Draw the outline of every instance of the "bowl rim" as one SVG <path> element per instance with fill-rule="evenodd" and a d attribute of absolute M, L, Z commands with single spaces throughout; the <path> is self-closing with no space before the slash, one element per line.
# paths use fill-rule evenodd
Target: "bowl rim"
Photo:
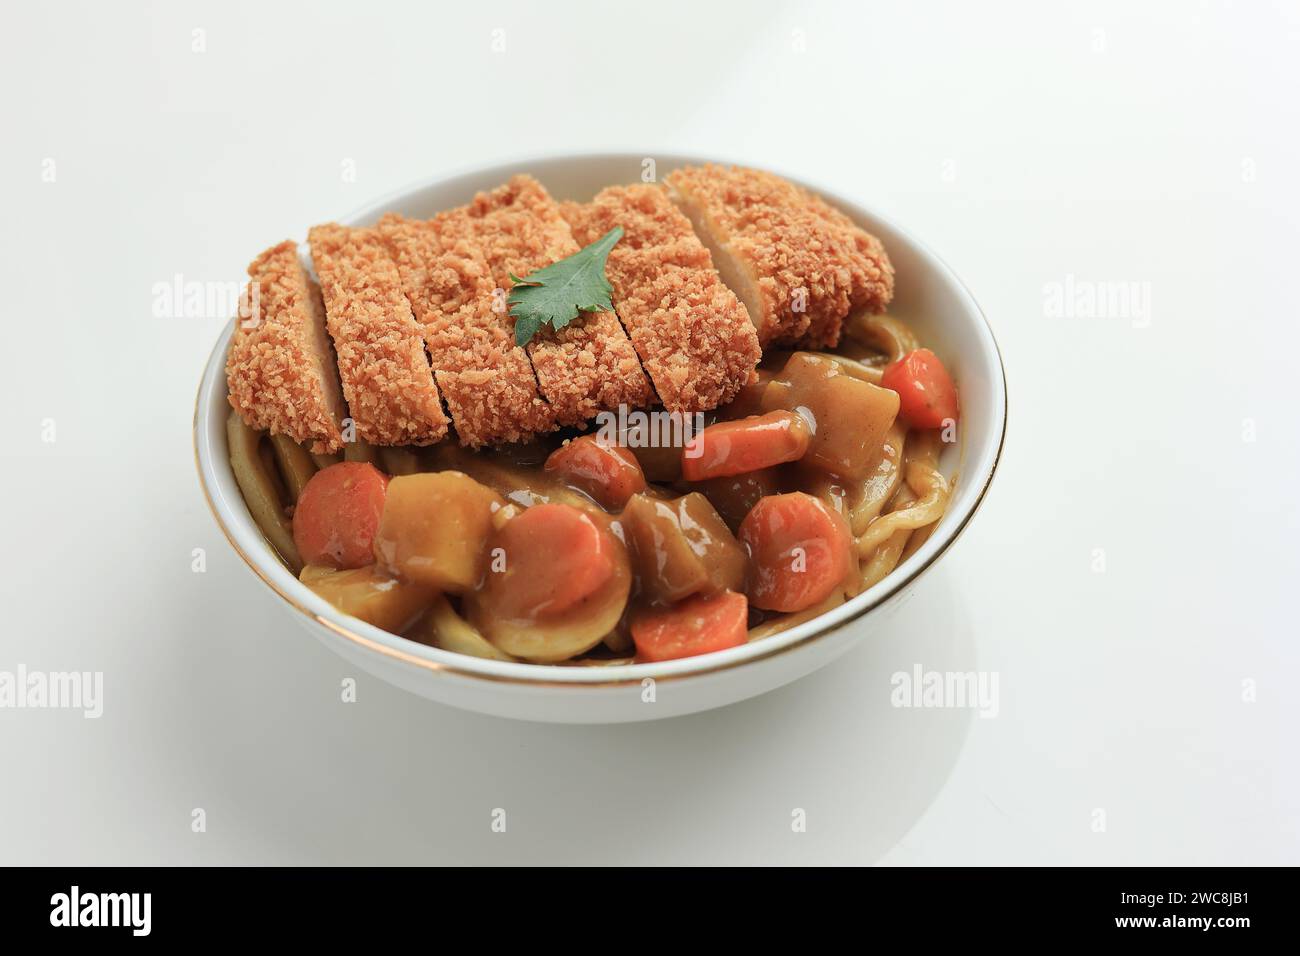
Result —
<path fill-rule="evenodd" d="M 339 638 L 390 660 L 444 676 L 538 687 L 622 687 L 715 674 L 786 654 L 840 631 L 892 599 L 928 571 L 947 552 L 966 529 L 986 497 L 1002 457 L 1007 430 L 1008 396 L 1004 360 L 990 322 L 970 291 L 947 263 L 908 231 L 852 197 L 765 165 L 768 169 L 810 189 L 832 202 L 865 212 L 910 242 L 959 293 L 969 311 L 979 318 L 977 330 L 991 346 L 996 381 L 991 382 L 997 440 L 986 470 L 977 476 L 981 486 L 955 524 L 942 533 L 935 533 L 910 560 L 917 562 L 910 568 L 900 566 L 872 587 L 829 612 L 763 640 L 714 653 L 661 662 L 592 666 L 571 666 L 490 660 L 438 649 L 386 631 L 338 611 L 293 577 L 266 541 L 244 505 L 242 522 L 253 530 L 231 528 L 242 517 L 224 498 L 214 497 L 213 430 L 207 427 L 214 395 L 225 404 L 224 363 L 236 321 L 232 318 L 217 338 L 201 378 L 195 403 L 192 438 L 200 489 L 218 527 L 247 567 L 294 611 Z M 651 156 L 673 164 L 706 162 L 754 166 L 746 160 L 658 151 L 619 150 L 595 152 L 556 151 L 467 166 L 424 178 L 373 200 L 339 221 L 348 224 L 364 223 L 402 198 L 457 180 L 477 176 L 508 176 L 526 167 L 568 161 L 623 160 Z M 269 561 L 263 561 L 237 540 L 238 536 L 256 537 Z"/>

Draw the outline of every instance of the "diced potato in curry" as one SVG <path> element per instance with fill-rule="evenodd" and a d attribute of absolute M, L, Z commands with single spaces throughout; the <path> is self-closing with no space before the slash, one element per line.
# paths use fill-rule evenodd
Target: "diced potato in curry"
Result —
<path fill-rule="evenodd" d="M 581 606 L 563 617 L 522 620 L 495 615 L 487 604 L 483 592 L 471 592 L 465 600 L 469 621 L 485 635 L 497 649 L 518 658 L 539 663 L 552 663 L 567 660 L 592 649 L 615 629 L 626 605 L 631 584 L 631 575 L 625 559 L 617 565 L 614 575 Z"/>
<path fill-rule="evenodd" d="M 434 589 L 414 581 L 398 579 L 373 565 L 342 571 L 318 565 L 307 565 L 302 571 L 300 580 L 312 590 L 341 611 L 387 631 L 400 634 L 417 621 L 438 596 Z"/>
<path fill-rule="evenodd" d="M 470 621 L 498 649 L 515 657 L 544 663 L 565 660 L 591 649 L 616 628 L 626 606 L 633 579 L 627 552 L 611 529 L 608 518 L 567 505 L 547 503 L 528 508 L 493 532 L 490 542 L 492 557 L 483 585 L 466 595 L 465 602 Z"/>
<path fill-rule="evenodd" d="M 808 417 L 813 428 L 813 437 L 804 459 L 844 478 L 859 480 L 869 475 L 881 454 L 883 442 L 898 413 L 899 397 L 895 391 L 882 388 L 849 374 L 833 359 L 807 352 L 796 352 L 788 361 L 783 370 L 768 386 L 763 395 L 763 407 L 768 410 L 781 409 L 796 411 Z"/>
<path fill-rule="evenodd" d="M 426 644 L 457 653 L 488 659 L 508 661 L 514 659 L 490 642 L 476 629 L 457 614 L 444 596 L 438 595 L 435 599 L 430 612 L 412 635 L 416 639 Z"/>
<path fill-rule="evenodd" d="M 745 553 L 708 499 L 697 492 L 671 500 L 658 500 L 645 495 L 632 496 L 622 514 L 621 521 L 644 597 L 655 603 L 672 603 L 694 593 L 710 593 L 724 589 L 741 590 L 747 565 Z"/>
<path fill-rule="evenodd" d="M 450 593 L 461 593 L 475 586 L 482 576 L 488 536 L 492 530 L 492 514 L 506 503 L 497 493 L 460 472 L 450 471 L 394 477 L 389 483 L 385 507 L 375 540 L 376 558 L 390 570 L 408 580 Z"/>
<path fill-rule="evenodd" d="M 780 492 L 780 481 L 778 468 L 766 468 L 737 475 L 710 479 L 692 483 L 691 487 L 695 488 L 707 498 L 733 533 L 752 508 L 762 497 Z"/>

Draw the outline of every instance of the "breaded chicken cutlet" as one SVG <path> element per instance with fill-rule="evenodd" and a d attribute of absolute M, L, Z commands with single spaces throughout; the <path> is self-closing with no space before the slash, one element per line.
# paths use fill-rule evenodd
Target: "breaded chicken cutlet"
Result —
<path fill-rule="evenodd" d="M 762 345 L 822 348 L 838 345 L 842 322 L 852 309 L 882 312 L 893 295 L 893 269 L 881 243 L 815 195 L 778 176 L 757 170 L 708 164 L 675 170 L 664 179 L 670 194 L 712 253 L 716 267 L 747 308 Z"/>
<path fill-rule="evenodd" d="M 580 244 L 589 245 L 615 226 L 623 226 L 624 236 L 608 255 L 606 274 L 613 288 L 613 303 L 666 410 L 685 413 L 712 409 L 731 400 L 748 380 L 761 355 L 756 334 L 740 301 L 721 281 L 709 253 L 662 189 L 651 184 L 606 188 L 589 204 L 565 203 L 562 210 Z"/>
<path fill-rule="evenodd" d="M 562 329 L 543 328 L 526 346 L 541 393 L 554 411 L 558 425 L 582 425 L 603 410 L 616 410 L 621 404 L 635 409 L 652 404 L 655 398 L 633 345 L 615 313 L 589 312 Z M 511 274 L 522 277 L 578 252 L 580 247 L 558 205 L 540 183 L 531 176 L 518 175 L 498 189 L 478 194 L 466 210 L 497 287 L 508 291 L 513 285 Z"/>
<path fill-rule="evenodd" d="M 263 252 L 247 267 L 250 281 L 227 360 L 227 375 L 230 404 L 251 427 L 287 436 L 319 453 L 337 452 L 343 446 L 341 424 L 346 415 L 336 364 L 327 332 L 320 291 L 300 263 L 295 242 L 287 240 Z"/>
<path fill-rule="evenodd" d="M 547 192 L 534 178 L 520 174 L 498 189 L 477 194 L 470 203 L 421 222 L 389 214 L 379 223 L 416 317 L 424 329 L 431 363 L 462 443 L 472 447 L 518 442 L 560 426 L 583 425 L 601 411 L 650 405 L 654 397 L 631 342 L 613 312 L 586 313 L 563 329 L 541 329 L 524 350 L 516 345 L 506 300 L 515 275 L 525 276 L 579 251 L 568 224 Z"/>
<path fill-rule="evenodd" d="M 359 438 L 376 445 L 429 445 L 444 438 L 449 427 L 424 347 L 423 337 L 402 287 L 399 273 L 376 229 L 355 229 L 328 223 L 309 230 L 309 245 L 321 288 L 326 314 L 326 325 L 334 343 L 343 392 Z"/>
<path fill-rule="evenodd" d="M 228 362 L 231 404 L 251 426 L 291 437 L 319 452 L 342 447 L 341 420 L 350 413 L 360 438 L 377 445 L 428 445 L 454 430 L 460 443 L 474 448 L 516 443 L 564 426 L 583 427 L 601 411 L 662 405 L 672 412 L 704 412 L 727 403 L 751 380 L 763 348 L 822 348 L 836 345 L 849 310 L 881 311 L 892 297 L 893 271 L 880 243 L 818 197 L 772 174 L 708 165 L 673 171 L 663 187 L 651 184 L 608 187 L 587 203 L 557 203 L 537 180 L 523 174 L 427 221 L 388 214 L 373 228 L 351 229 L 332 224 L 311 229 L 309 243 L 321 285 L 318 292 L 287 241 L 264 253 L 249 269 L 266 317 L 260 329 L 237 331 Z M 506 300 L 514 280 L 577 253 L 618 225 L 624 232 L 604 263 L 615 311 L 584 313 L 560 331 L 543 325 L 524 347 L 517 346 Z"/>
<path fill-rule="evenodd" d="M 554 413 L 541 397 L 526 353 L 514 343 L 513 328 L 482 251 L 463 212 L 424 221 L 406 219 L 395 214 L 386 215 L 378 225 L 396 265 L 416 319 L 421 326 L 430 361 L 461 443 L 471 447 L 518 442 L 554 428 Z"/>

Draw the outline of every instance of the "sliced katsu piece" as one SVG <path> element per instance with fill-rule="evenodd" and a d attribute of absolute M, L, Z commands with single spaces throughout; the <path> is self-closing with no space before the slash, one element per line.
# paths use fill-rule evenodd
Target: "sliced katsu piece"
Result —
<path fill-rule="evenodd" d="M 621 404 L 636 409 L 653 404 L 655 397 L 630 339 L 614 312 L 587 312 L 562 329 L 543 328 L 526 346 L 542 394 L 550 404 L 560 425 L 582 425 L 601 411 L 617 409 Z M 579 247 L 557 204 L 541 184 L 529 175 L 518 175 L 496 190 L 478 194 L 464 211 L 476 223 L 476 233 L 497 288 L 508 291 L 513 285 L 510 274 L 523 277 L 579 251 Z"/>
<path fill-rule="evenodd" d="M 763 346 L 833 347 L 838 343 L 842 322 L 852 309 L 882 312 L 893 295 L 893 269 L 880 242 L 818 197 L 780 177 L 758 170 L 710 165 L 683 168 L 670 173 L 664 181 L 674 202 L 684 211 L 711 252 L 724 279 L 746 306 Z"/>
<path fill-rule="evenodd" d="M 851 302 L 852 310 L 876 314 L 885 312 L 894 294 L 894 269 L 881 241 L 855 224 L 849 217 L 814 193 L 788 184 L 809 203 L 809 208 L 856 249 L 857 255 L 849 257 L 852 281 Z M 835 347 L 838 343 L 845 315 L 834 314 L 821 324 L 810 328 L 809 337 L 811 347 Z"/>
<path fill-rule="evenodd" d="M 425 351 L 423 334 L 403 291 L 400 276 L 379 233 L 373 229 L 353 229 L 334 224 L 313 227 L 309 233 L 309 245 L 323 296 L 327 326 L 334 343 L 345 397 L 359 437 L 376 445 L 428 445 L 445 437 L 449 426 Z"/>
<path fill-rule="evenodd" d="M 622 226 L 626 233 L 609 255 L 605 272 L 613 288 L 614 305 L 665 408 L 674 412 L 707 411 L 731 400 L 750 379 L 761 354 L 755 330 L 737 296 L 721 281 L 708 251 L 692 230 L 691 224 L 657 185 L 635 185 L 606 188 L 589 204 L 566 203 L 562 208 L 577 241 L 586 246 L 616 226 Z"/>
<path fill-rule="evenodd" d="M 477 239 L 473 222 L 462 212 L 451 212 L 427 221 L 406 219 L 391 213 L 377 224 L 397 267 L 416 320 L 420 325 L 441 393 L 448 406 L 460 443 L 472 447 L 519 442 L 555 428 L 553 411 L 540 396 L 534 374 L 525 351 L 514 344 L 513 322 L 506 313 L 504 296 L 494 295 L 496 285 Z"/>
<path fill-rule="evenodd" d="M 250 282 L 246 297 L 246 314 L 240 315 L 226 365 L 230 404 L 249 426 L 292 438 L 319 453 L 335 452 L 343 446 L 341 423 L 346 414 L 335 360 L 328 336 L 320 291 L 300 263 L 295 242 L 287 240 L 263 252 L 248 267 Z"/>

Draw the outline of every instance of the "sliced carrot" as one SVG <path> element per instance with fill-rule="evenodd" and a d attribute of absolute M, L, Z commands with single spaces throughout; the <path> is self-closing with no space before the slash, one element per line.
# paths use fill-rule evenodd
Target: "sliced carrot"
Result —
<path fill-rule="evenodd" d="M 811 434 L 806 421 L 796 412 L 780 410 L 733 421 L 721 422 L 707 427 L 683 448 L 682 467 L 683 477 L 690 482 L 746 473 L 801 458 L 809 446 Z"/>
<path fill-rule="evenodd" d="M 374 562 L 373 543 L 386 499 L 389 478 L 369 463 L 345 461 L 331 465 L 314 474 L 305 485 L 296 505 L 293 518 L 294 541 L 305 564 L 325 565 L 338 569 L 359 568 Z"/>
<path fill-rule="evenodd" d="M 885 369 L 881 379 L 881 386 L 898 392 L 900 400 L 900 414 L 912 425 L 919 428 L 941 428 L 949 420 L 956 421 L 959 414 L 958 394 L 952 379 L 940 359 L 931 350 L 922 348 L 912 351 Z"/>
<path fill-rule="evenodd" d="M 747 589 L 751 604 L 764 609 L 785 612 L 802 610 L 827 598 L 846 577 L 851 561 L 852 536 L 847 520 L 813 496 L 800 492 L 762 497 L 741 523 L 739 537 L 751 556 L 751 573 Z"/>
<path fill-rule="evenodd" d="M 631 496 L 646 490 L 646 480 L 636 456 L 626 448 L 602 442 L 595 435 L 587 434 L 571 440 L 552 453 L 545 462 L 545 470 L 559 476 L 573 486 L 587 493 L 603 507 L 612 510 L 620 510 Z"/>
<path fill-rule="evenodd" d="M 631 630 L 639 661 L 663 661 L 713 652 L 744 644 L 747 636 L 748 604 L 743 595 L 730 591 L 721 591 L 707 596 L 695 595 L 669 608 L 641 611 L 632 618 Z"/>
<path fill-rule="evenodd" d="M 561 504 L 539 504 L 506 522 L 489 543 L 489 564 L 484 587 L 484 601 L 495 616 L 519 622 L 531 621 L 567 612 L 599 591 L 617 571 L 615 549 L 623 546 L 590 515 L 577 508 Z"/>

